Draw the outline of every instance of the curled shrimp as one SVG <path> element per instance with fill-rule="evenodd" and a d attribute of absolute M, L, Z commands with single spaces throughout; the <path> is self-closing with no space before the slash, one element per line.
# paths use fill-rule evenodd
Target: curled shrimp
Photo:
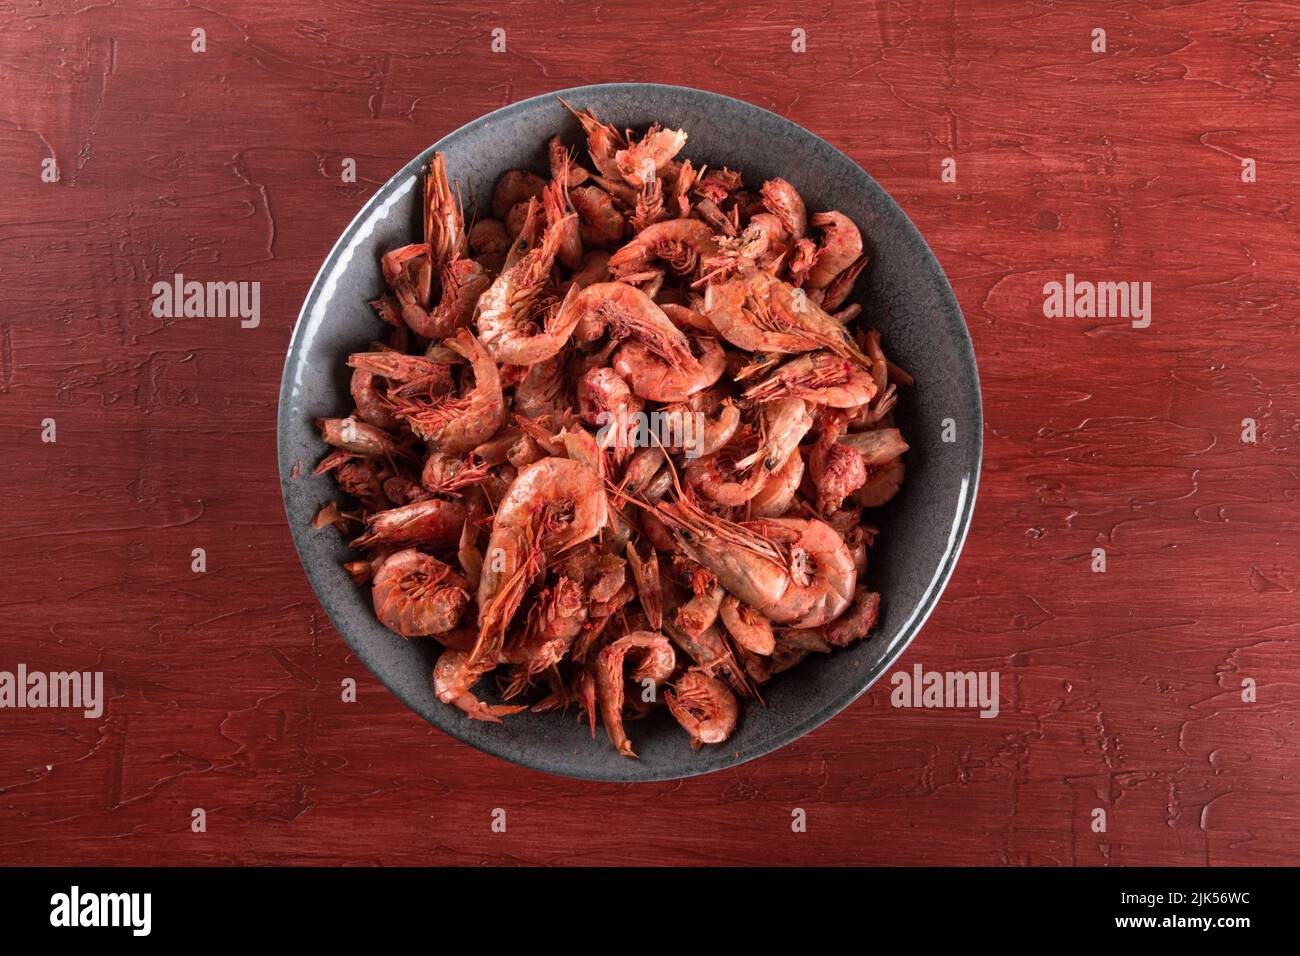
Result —
<path fill-rule="evenodd" d="M 599 427 L 596 438 L 603 448 L 613 448 L 615 464 L 622 464 L 632 453 L 638 428 L 636 415 L 643 409 L 643 402 L 633 394 L 627 383 L 614 368 L 599 367 L 588 370 L 579 381 L 577 390 L 578 406 L 584 420 Z"/>
<path fill-rule="evenodd" d="M 381 268 L 398 304 L 402 319 L 413 328 L 427 321 L 427 310 L 430 306 L 432 291 L 433 265 L 429 247 L 425 242 L 406 246 L 390 251 L 381 258 Z"/>
<path fill-rule="evenodd" d="M 717 620 L 720 607 L 727 593 L 715 582 L 697 593 L 689 600 L 678 608 L 676 622 L 678 627 L 691 637 L 695 638 L 708 629 L 713 627 Z"/>
<path fill-rule="evenodd" d="M 843 612 L 852 596 L 857 574 L 849 549 L 835 530 L 819 520 L 790 518 L 762 519 L 739 523 L 706 514 L 683 498 L 675 503 L 660 502 L 655 511 L 671 528 L 682 551 L 715 574 L 725 590 L 773 621 L 799 627 L 815 627 Z"/>
<path fill-rule="evenodd" d="M 846 647 L 866 637 L 875 626 L 878 620 L 881 595 L 860 585 L 855 593 L 853 601 L 848 610 L 835 620 L 811 631 L 832 647 Z"/>
<path fill-rule="evenodd" d="M 474 387 L 464 396 L 439 398 L 430 403 L 416 398 L 401 400 L 394 410 L 405 420 L 416 435 L 436 448 L 449 453 L 460 454 L 471 450 L 495 435 L 505 421 L 506 409 L 497 366 L 482 344 L 466 330 L 460 330 L 456 335 L 445 340 L 444 345 L 469 362 L 474 378 Z"/>
<path fill-rule="evenodd" d="M 381 429 L 388 430 L 395 429 L 399 424 L 399 420 L 392 412 L 389 405 L 377 384 L 375 374 L 363 368 L 354 368 L 350 383 L 350 392 L 357 409 L 357 413 L 369 424 Z"/>
<path fill-rule="evenodd" d="M 588 613 L 582 588 L 568 576 L 561 576 L 554 588 L 542 589 L 531 611 L 523 638 L 513 645 L 507 644 L 502 657 L 514 666 L 512 679 L 502 694 L 508 700 L 524 692 L 538 675 L 560 662 L 586 622 Z"/>
<path fill-rule="evenodd" d="M 695 458 L 714 454 L 729 443 L 737 433 L 741 423 L 740 407 L 730 399 L 717 400 L 710 390 L 693 392 L 685 401 L 666 406 L 659 410 L 665 439 L 664 447 L 685 452 L 688 458 Z"/>
<path fill-rule="evenodd" d="M 472 719 L 498 723 L 501 717 L 524 710 L 524 706 L 489 705 L 474 696 L 471 688 L 486 672 L 496 665 L 496 661 L 473 663 L 468 652 L 448 647 L 441 653 L 435 666 L 432 679 L 434 692 L 441 702 L 455 706 Z"/>
<path fill-rule="evenodd" d="M 665 701 L 674 718 L 690 735 L 693 750 L 704 744 L 718 744 L 728 739 L 736 726 L 738 715 L 738 703 L 735 696 L 727 686 L 700 670 L 692 669 L 682 676 L 670 690 L 664 692 Z"/>
<path fill-rule="evenodd" d="M 555 554 L 597 535 L 608 521 L 606 498 L 600 478 L 590 468 L 576 461 L 555 457 L 541 459 L 521 469 L 496 510 L 477 596 L 480 634 L 474 653 L 476 659 L 494 656 L 529 583 L 540 570 L 540 562 L 547 554 Z"/>
<path fill-rule="evenodd" d="M 412 326 L 412 330 L 426 338 L 441 340 L 452 335 L 458 330 L 468 326 L 480 297 L 489 287 L 492 281 L 485 268 L 478 260 L 466 258 L 456 258 L 448 263 L 440 272 L 442 293 L 438 304 Z"/>
<path fill-rule="evenodd" d="M 719 609 L 719 615 L 724 626 L 739 646 L 752 653 L 764 656 L 770 656 L 775 648 L 775 639 L 771 622 L 761 614 L 748 607 L 728 593 L 724 598 Z"/>
<path fill-rule="evenodd" d="M 560 311 L 566 317 L 562 324 L 587 320 L 608 331 L 612 339 L 633 338 L 675 367 L 695 373 L 699 368 L 699 362 L 691 353 L 689 340 L 651 299 L 639 289 L 621 282 L 603 282 L 591 284 L 576 293 L 572 288 Z"/>
<path fill-rule="evenodd" d="M 566 218 L 546 229 L 540 242 L 530 251 L 523 253 L 520 241 L 512 247 L 505 268 L 479 300 L 476 324 L 483 346 L 492 360 L 506 364 L 528 366 L 552 357 L 565 346 L 577 322 L 562 307 L 557 310 L 546 309 L 542 330 L 537 330 L 534 321 L 540 296 L 548 278 L 564 233 Z M 535 206 L 530 206 L 529 219 L 535 215 Z"/>
<path fill-rule="evenodd" d="M 666 263 L 679 275 L 689 275 L 698 272 L 702 262 L 715 256 L 718 250 L 709 225 L 699 220 L 687 218 L 663 221 L 647 227 L 610 257 L 609 266 L 612 274 L 619 277 L 643 271 L 656 259 Z"/>
<path fill-rule="evenodd" d="M 809 289 L 824 289 L 841 273 L 857 261 L 863 252 L 863 243 L 860 231 L 848 217 L 837 211 L 816 213 L 811 219 L 812 226 L 821 229 L 823 237 L 806 283 Z"/>
<path fill-rule="evenodd" d="M 634 340 L 624 343 L 614 356 L 614 369 L 626 379 L 632 390 L 639 397 L 659 402 L 684 402 L 693 395 L 714 385 L 725 372 L 726 358 L 722 348 L 713 337 L 696 337 L 689 340 L 692 347 L 691 354 L 697 365 L 695 371 L 676 367 L 644 343 Z"/>
<path fill-rule="evenodd" d="M 376 615 L 383 624 L 404 637 L 442 634 L 455 628 L 470 599 L 466 581 L 449 566 L 432 557 L 412 548 L 392 553 L 386 558 L 374 574 L 372 598 Z"/>
<path fill-rule="evenodd" d="M 607 645 L 598 655 L 595 670 L 597 699 L 605 727 L 611 742 L 621 755 L 633 758 L 637 757 L 623 728 L 622 713 L 624 702 L 624 662 L 629 654 L 635 654 L 641 658 L 631 676 L 634 684 L 648 682 L 657 687 L 667 680 L 677 665 L 672 644 L 662 634 L 650 631 L 635 631 Z"/>

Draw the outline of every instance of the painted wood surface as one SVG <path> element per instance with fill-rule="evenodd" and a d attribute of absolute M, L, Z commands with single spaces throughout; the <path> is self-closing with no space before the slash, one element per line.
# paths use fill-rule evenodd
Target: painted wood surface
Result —
<path fill-rule="evenodd" d="M 677 0 L 631 4 L 236 2 L 214 4 L 17 2 L 0 8 L 0 421 L 3 428 L 0 669 L 104 670 L 111 700 L 98 721 L 56 710 L 0 710 L 0 861 L 7 863 L 495 863 L 1300 864 L 1300 658 L 1297 210 L 1300 13 L 1292 3 L 752 3 L 744 15 Z M 746 99 L 806 125 L 857 159 L 905 207 L 950 275 L 973 336 L 986 399 L 986 462 L 973 531 L 944 601 L 898 667 L 1000 672 L 1001 714 L 892 708 L 884 682 L 829 724 L 774 755 L 700 780 L 630 787 L 576 783 L 504 765 L 428 728 L 368 675 L 327 623 L 298 564 L 281 511 L 273 424 L 283 355 L 300 302 L 333 240 L 379 183 L 440 135 L 502 104 L 569 85 L 627 79 L 691 84 Z M 152 317 L 151 283 L 179 272 L 191 278 L 261 282 L 261 323 Z M 1076 278 L 1152 283 L 1152 321 L 1043 317 L 1043 284 Z M 339 701 L 344 678 L 358 680 L 359 701 Z M 206 809 L 207 833 L 191 833 L 192 809 Z M 507 832 L 490 831 L 493 808 L 507 810 Z M 793 809 L 807 811 L 807 833 L 792 833 Z M 191 572 L 191 549 L 202 547 L 208 571 Z M 357 182 L 340 182 L 344 159 L 356 160 Z M 57 443 L 42 442 L 43 420 L 56 420 Z M 506 52 L 490 50 L 495 28 L 505 29 Z M 41 181 L 51 157 L 60 179 Z"/>

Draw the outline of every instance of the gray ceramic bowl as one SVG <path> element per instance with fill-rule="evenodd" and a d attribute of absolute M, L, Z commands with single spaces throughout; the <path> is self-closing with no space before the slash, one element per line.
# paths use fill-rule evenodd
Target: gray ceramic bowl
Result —
<path fill-rule="evenodd" d="M 279 469 L 289 525 L 311 584 L 334 625 L 364 664 L 401 700 L 439 729 L 479 749 L 525 766 L 572 777 L 613 781 L 648 781 L 690 776 L 736 765 L 793 741 L 843 710 L 891 666 L 931 613 L 954 567 L 971 519 L 981 459 L 982 416 L 976 364 L 961 312 L 945 276 L 920 234 L 883 189 L 851 159 L 812 133 L 772 113 L 724 96 L 688 88 L 627 82 L 569 89 L 508 105 L 449 134 L 407 164 L 367 203 L 330 251 L 305 300 L 287 355 L 278 414 Z M 911 446 L 903 491 L 874 517 L 882 530 L 866 579 L 884 598 L 879 628 L 868 640 L 848 649 L 809 659 L 763 688 L 767 706 L 745 705 L 736 731 L 727 744 L 691 752 L 686 734 L 663 713 L 628 725 L 639 760 L 618 757 L 600 730 L 595 740 L 571 714 L 518 714 L 497 725 L 474 722 L 435 700 L 429 681 L 437 646 L 432 640 L 403 640 L 376 622 L 367 590 L 355 587 L 339 565 L 350 555 L 336 531 L 311 529 L 312 516 L 337 493 L 331 479 L 310 476 L 325 450 L 312 424 L 315 417 L 343 415 L 351 408 L 344 357 L 366 346 L 382 328 L 366 304 L 383 290 L 378 257 L 419 235 L 420 176 L 435 150 L 445 151 L 450 178 L 459 181 L 468 211 L 487 209 L 496 177 L 511 167 L 546 171 L 544 144 L 557 130 L 571 146 L 581 142 L 576 121 L 560 105 L 559 97 L 622 128 L 643 128 L 655 120 L 690 133 L 684 154 L 698 163 L 736 168 L 752 186 L 777 175 L 792 181 L 812 210 L 840 210 L 860 225 L 874 258 L 854 291 L 868 321 L 881 330 L 888 354 L 916 377 L 916 388 L 904 389 L 896 418 Z M 954 420 L 956 442 L 941 441 L 945 418 Z M 484 680 L 480 695 L 492 700 L 491 680 Z"/>

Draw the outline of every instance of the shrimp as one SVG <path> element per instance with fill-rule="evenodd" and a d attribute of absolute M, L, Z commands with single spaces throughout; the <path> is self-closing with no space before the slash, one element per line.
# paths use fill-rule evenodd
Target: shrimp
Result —
<path fill-rule="evenodd" d="M 524 692 L 539 674 L 560 662 L 587 620 L 587 609 L 582 588 L 570 578 L 561 576 L 554 588 L 541 590 L 530 614 L 523 639 L 513 646 L 507 645 L 503 653 L 504 660 L 515 665 L 512 680 L 502 694 L 508 700 Z"/>
<path fill-rule="evenodd" d="M 499 505 L 493 523 L 477 597 L 479 610 L 479 638 L 473 653 L 474 662 L 495 656 L 510 622 L 531 580 L 535 577 L 545 556 L 556 554 L 597 535 L 608 522 L 606 496 L 598 474 L 579 462 L 554 457 L 542 459 L 521 469 Z"/>
<path fill-rule="evenodd" d="M 454 705 L 472 719 L 500 723 L 500 718 L 527 709 L 523 706 L 489 705 L 477 699 L 472 692 L 473 685 L 489 670 L 496 665 L 496 661 L 473 663 L 467 652 L 449 647 L 442 652 L 436 663 L 433 674 L 433 688 L 438 699 L 444 703 Z"/>
<path fill-rule="evenodd" d="M 763 656 L 770 656 L 775 648 L 775 639 L 771 623 L 766 617 L 743 604 L 732 595 L 726 594 L 719 609 L 719 615 L 725 627 L 737 644 L 749 652 Z"/>
<path fill-rule="evenodd" d="M 848 434 L 839 440 L 846 446 L 858 453 L 868 467 L 880 468 L 899 457 L 910 448 L 897 428 L 889 428 Z"/>
<path fill-rule="evenodd" d="M 777 471 L 769 475 L 758 491 L 749 501 L 750 516 L 755 518 L 770 517 L 780 517 L 788 511 L 793 503 L 804 474 L 805 467 L 802 455 L 797 447 Z"/>
<path fill-rule="evenodd" d="M 763 436 L 754 452 L 737 459 L 749 446 L 734 444 L 723 448 L 714 454 L 688 461 L 684 469 L 688 484 L 713 501 L 730 506 L 738 506 L 750 501 L 757 495 L 771 475 L 780 471 L 788 457 L 796 453 L 799 442 L 811 428 L 812 420 L 803 402 L 797 399 L 788 399 L 765 407 L 763 415 Z M 740 479 L 739 473 L 747 470 L 748 474 Z"/>
<path fill-rule="evenodd" d="M 566 354 L 562 351 L 550 358 L 529 366 L 522 380 L 514 388 L 514 406 L 517 414 L 534 420 L 544 415 L 553 415 L 571 406 L 568 383 L 563 373 L 566 363 Z"/>
<path fill-rule="evenodd" d="M 669 525 L 682 551 L 715 574 L 725 590 L 774 622 L 812 628 L 839 615 L 847 607 L 857 580 L 851 553 L 838 533 L 823 522 L 814 519 L 776 518 L 737 523 L 706 514 L 683 498 L 674 503 L 660 502 L 655 513 Z"/>
<path fill-rule="evenodd" d="M 581 123 L 588 138 L 588 153 L 595 167 L 606 177 L 615 177 L 620 175 L 616 158 L 618 151 L 627 147 L 627 140 L 614 126 L 602 123 L 591 109 L 580 113 L 562 99 L 560 101 Z"/>
<path fill-rule="evenodd" d="M 738 702 L 727 686 L 700 670 L 692 669 L 682 676 L 671 689 L 664 692 L 665 701 L 674 718 L 690 734 L 692 749 L 698 749 L 701 745 L 721 743 L 728 739 L 736 726 L 738 715 Z"/>
<path fill-rule="evenodd" d="M 505 422 L 506 409 L 497 366 L 480 341 L 463 328 L 454 336 L 445 340 L 444 344 L 469 362 L 474 376 L 474 387 L 466 395 L 438 399 L 431 403 L 412 398 L 401 401 L 395 407 L 396 413 L 403 417 L 416 435 L 437 449 L 454 454 L 462 454 L 493 437 Z"/>
<path fill-rule="evenodd" d="M 480 297 L 489 287 L 492 281 L 484 266 L 476 259 L 456 258 L 447 264 L 440 272 L 442 293 L 438 304 L 427 315 L 427 319 L 419 320 L 412 328 L 417 334 L 430 339 L 441 340 L 468 326 Z"/>
<path fill-rule="evenodd" d="M 412 548 L 393 553 L 386 558 L 374 574 L 372 598 L 376 615 L 383 624 L 404 637 L 410 637 L 444 633 L 456 627 L 469 600 L 468 583 L 447 565 L 437 559 Z"/>
<path fill-rule="evenodd" d="M 635 340 L 624 343 L 615 355 L 613 365 L 615 370 L 626 379 L 632 390 L 639 397 L 659 402 L 685 402 L 693 395 L 714 385 L 721 377 L 725 369 L 726 358 L 722 348 L 713 337 L 697 337 L 689 340 L 693 347 L 691 355 L 698 365 L 697 371 L 686 371 L 675 367 L 645 344 Z"/>
<path fill-rule="evenodd" d="M 560 136 L 551 136 L 547 146 L 548 156 L 548 162 L 552 179 L 560 181 L 566 189 L 578 186 L 588 178 L 588 172 L 574 162 L 568 150 L 561 141 Z"/>
<path fill-rule="evenodd" d="M 823 239 L 818 249 L 815 262 L 807 278 L 807 286 L 811 289 L 826 289 L 836 277 L 860 258 L 863 252 L 863 240 L 857 227 L 847 216 L 835 211 L 814 214 L 811 220 L 812 225 L 823 230 Z"/>
<path fill-rule="evenodd" d="M 756 273 L 752 276 L 708 285 L 703 310 L 721 336 L 733 345 L 748 352 L 798 353 L 826 349 L 869 368 L 871 360 L 862 353 L 845 328 L 811 301 L 803 292 L 764 273 Z"/>
<path fill-rule="evenodd" d="M 572 189 L 570 195 L 571 202 L 579 218 L 579 232 L 581 240 L 585 245 L 611 247 L 622 239 L 626 225 L 625 217 L 615 206 L 609 194 L 595 185 Z"/>
<path fill-rule="evenodd" d="M 664 437 L 664 447 L 683 451 L 687 458 L 696 458 L 714 454 L 730 442 L 740 428 L 741 412 L 736 403 L 730 399 L 717 400 L 712 391 L 695 391 L 685 401 L 666 406 L 659 411 Z"/>
<path fill-rule="evenodd" d="M 869 467 L 866 482 L 854 492 L 852 497 L 856 504 L 866 507 L 873 507 L 885 504 L 899 492 L 906 468 L 901 458 L 897 458 L 878 468 Z"/>
<path fill-rule="evenodd" d="M 637 234 L 635 238 L 615 252 L 609 261 L 610 272 L 617 278 L 642 271 L 655 259 L 665 261 L 678 275 L 690 275 L 698 272 L 702 262 L 717 255 L 718 247 L 707 224 L 697 219 L 687 218 L 663 221 L 649 226 Z"/>
<path fill-rule="evenodd" d="M 385 430 L 352 417 L 341 419 L 317 419 L 316 424 L 321 431 L 323 440 L 328 444 L 351 454 L 372 457 L 410 458 L 412 454 L 403 447 Z"/>
<path fill-rule="evenodd" d="M 596 692 L 603 722 L 611 742 L 622 756 L 637 757 L 623 728 L 622 713 L 624 698 L 624 682 L 623 671 L 625 658 L 632 652 L 642 657 L 631 676 L 633 682 L 644 686 L 646 681 L 657 687 L 666 681 L 675 669 L 676 657 L 672 645 L 661 633 L 650 631 L 634 631 L 606 646 L 598 655 L 595 668 Z"/>
<path fill-rule="evenodd" d="M 858 276 L 869 262 L 868 256 L 865 253 L 837 275 L 826 288 L 820 304 L 824 310 L 830 312 L 839 309 L 850 294 Z"/>
<path fill-rule="evenodd" d="M 871 372 L 859 365 L 827 351 L 804 353 L 788 361 L 762 382 L 747 389 L 743 397 L 763 403 L 781 397 L 794 396 L 814 404 L 828 405 L 834 408 L 855 408 L 870 402 L 877 394 L 877 386 Z"/>
<path fill-rule="evenodd" d="M 527 203 L 532 200 L 541 198 L 547 183 L 539 176 L 529 171 L 516 169 L 508 171 L 500 176 L 494 188 L 491 204 L 493 217 L 499 220 L 503 220 L 512 207 L 520 203 Z"/>
<path fill-rule="evenodd" d="M 438 494 L 455 494 L 462 489 L 483 481 L 487 476 L 487 467 L 483 464 L 472 465 L 459 456 L 434 451 L 428 455 L 421 470 L 420 485 L 428 492 Z"/>
<path fill-rule="evenodd" d="M 622 464 L 632 453 L 638 428 L 637 414 L 643 409 L 643 402 L 633 394 L 627 383 L 616 370 L 608 367 L 599 367 L 587 371 L 578 382 L 578 406 L 584 420 L 590 424 L 598 426 L 597 439 L 603 449 L 613 448 L 615 464 Z"/>
<path fill-rule="evenodd" d="M 403 545 L 426 544 L 433 546 L 451 545 L 458 540 L 466 515 L 466 509 L 463 503 L 436 498 L 430 498 L 369 515 L 362 535 L 350 542 L 352 548 L 362 548 L 377 545 Z"/>
<path fill-rule="evenodd" d="M 772 606 L 759 609 L 774 621 L 790 622 L 790 615 L 797 615 L 791 625 L 795 628 L 814 628 L 835 619 L 848 607 L 857 583 L 857 572 L 851 552 L 838 532 L 824 522 L 813 519 L 781 518 L 777 519 L 758 519 L 745 523 L 745 527 L 788 548 L 790 585 L 782 597 L 776 614 Z"/>
<path fill-rule="evenodd" d="M 542 331 L 536 331 L 534 319 L 540 295 L 549 276 L 561 241 L 564 237 L 564 223 L 570 221 L 567 217 L 546 230 L 540 243 L 524 255 L 518 241 L 511 249 L 505 268 L 479 300 L 476 325 L 484 347 L 492 360 L 505 364 L 528 366 L 552 357 L 562 349 L 572 334 L 578 320 L 561 306 L 558 310 L 546 307 Z M 530 207 L 529 219 L 533 218 L 535 207 Z M 575 291 L 571 288 L 565 304 Z"/>
<path fill-rule="evenodd" d="M 880 594 L 859 586 L 855 593 L 852 604 L 847 611 L 834 621 L 826 624 L 815 630 L 816 634 L 832 647 L 845 647 L 866 637 L 877 624 L 880 606 Z"/>
<path fill-rule="evenodd" d="M 366 369 L 356 368 L 353 372 L 350 384 L 350 392 L 357 409 L 357 414 L 369 424 L 381 429 L 387 430 L 396 429 L 400 421 L 392 412 L 383 394 L 376 384 L 376 376 Z"/>
<path fill-rule="evenodd" d="M 548 228 L 558 229 L 556 258 L 566 269 L 575 270 L 579 268 L 583 259 L 583 251 L 578 218 L 572 206 L 566 189 L 561 180 L 556 180 L 547 185 L 543 194 L 543 205 Z"/>
<path fill-rule="evenodd" d="M 627 561 L 632 573 L 641 606 L 652 628 L 657 630 L 662 626 L 662 595 L 657 554 L 653 546 L 648 551 L 648 556 L 644 557 L 635 543 L 630 539 L 626 545 Z"/>
<path fill-rule="evenodd" d="M 444 153 L 437 152 L 430 164 L 429 172 L 424 181 L 424 231 L 425 241 L 431 251 L 434 265 L 444 267 L 464 256 L 468 246 L 461 209 L 453 195 L 447 177 Z"/>
<path fill-rule="evenodd" d="M 661 129 L 655 123 L 639 141 L 631 144 L 626 148 L 616 151 L 614 161 L 619 172 L 630 185 L 639 189 L 655 178 L 681 150 L 687 141 L 686 131 Z"/>
<path fill-rule="evenodd" d="M 381 258 L 381 268 L 399 306 L 402 320 L 413 327 L 427 321 L 426 312 L 430 305 L 432 292 L 433 265 L 428 244 L 421 243 L 406 246 L 390 251 Z"/>
<path fill-rule="evenodd" d="M 721 605 L 726 593 L 714 580 L 712 586 L 705 588 L 684 604 L 678 608 L 676 623 L 681 630 L 691 637 L 698 637 L 701 633 L 715 625 Z"/>
<path fill-rule="evenodd" d="M 847 429 L 847 417 L 842 411 L 823 414 L 821 431 L 813 447 L 810 458 L 810 476 L 812 484 L 817 490 L 817 507 L 825 515 L 839 508 L 845 498 L 864 484 L 867 478 L 867 466 L 862 456 L 839 440 Z"/>
<path fill-rule="evenodd" d="M 631 337 L 668 362 L 672 367 L 694 373 L 700 370 L 700 363 L 691 353 L 688 339 L 644 292 L 622 282 L 603 282 L 590 285 L 575 294 L 573 288 L 560 311 L 570 322 L 590 319 L 606 329 L 615 340 Z"/>
<path fill-rule="evenodd" d="M 807 232 L 807 214 L 804 202 L 795 189 L 787 180 L 775 178 L 765 182 L 762 188 L 762 201 L 766 209 L 779 220 L 786 232 L 795 240 L 802 239 Z"/>
<path fill-rule="evenodd" d="M 634 213 L 629 220 L 634 230 L 638 233 L 648 227 L 667 218 L 667 214 L 664 208 L 662 182 L 659 178 L 653 178 L 648 181 L 637 196 Z"/>

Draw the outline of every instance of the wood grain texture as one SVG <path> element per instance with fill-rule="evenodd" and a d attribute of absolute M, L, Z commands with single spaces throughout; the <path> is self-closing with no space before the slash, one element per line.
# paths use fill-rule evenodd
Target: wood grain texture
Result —
<path fill-rule="evenodd" d="M 60 711 L 0 710 L 0 861 L 7 863 L 497 863 L 1300 864 L 1300 635 L 1297 212 L 1300 12 L 1282 1 L 1130 4 L 837 2 L 752 4 L 742 19 L 677 0 L 631 4 L 236 2 L 207 5 L 16 0 L 0 8 L 0 417 L 4 429 L 1 668 L 104 669 L 112 697 L 98 722 Z M 986 399 L 986 462 L 973 531 L 943 603 L 898 666 L 1001 672 L 1002 712 L 892 709 L 883 683 L 826 726 L 774 755 L 700 780 L 622 788 L 561 780 L 496 762 L 426 727 L 361 668 L 324 617 L 295 558 L 278 497 L 274 417 L 282 358 L 300 302 L 333 240 L 377 185 L 441 134 L 510 101 L 575 84 L 628 79 L 690 84 L 747 99 L 813 129 L 862 163 L 907 210 L 946 267 L 972 331 Z M 150 285 L 179 271 L 189 278 L 262 282 L 262 325 L 150 316 Z M 1070 271 L 1082 278 L 1151 281 L 1153 322 L 1042 318 L 1042 285 Z M 358 703 L 339 702 L 344 677 L 359 681 Z M 1259 421 L 1258 444 L 1240 442 L 1242 419 Z M 42 184 L 41 161 L 53 155 L 62 179 Z M 1108 53 L 1090 52 L 1092 28 L 1107 29 Z M 208 833 L 189 832 L 194 807 L 207 809 Z M 193 547 L 207 549 L 208 573 L 190 572 Z M 808 833 L 791 833 L 793 807 L 808 810 Z M 340 183 L 342 158 L 356 158 L 358 182 Z M 791 53 L 791 29 L 807 30 L 807 54 Z M 940 182 L 941 160 L 957 159 L 957 183 Z M 1108 809 L 1108 832 L 1089 829 L 1094 807 Z M 506 29 L 508 52 L 490 52 L 492 28 Z M 193 28 L 207 30 L 207 53 L 190 52 Z M 1107 573 L 1089 571 L 1095 547 L 1107 549 Z M 44 418 L 57 419 L 57 444 L 41 443 Z M 1241 702 L 1242 678 L 1258 682 L 1258 702 Z M 1258 183 L 1241 182 L 1244 157 L 1257 160 Z M 496 807 L 509 813 L 505 835 L 488 828 Z"/>

